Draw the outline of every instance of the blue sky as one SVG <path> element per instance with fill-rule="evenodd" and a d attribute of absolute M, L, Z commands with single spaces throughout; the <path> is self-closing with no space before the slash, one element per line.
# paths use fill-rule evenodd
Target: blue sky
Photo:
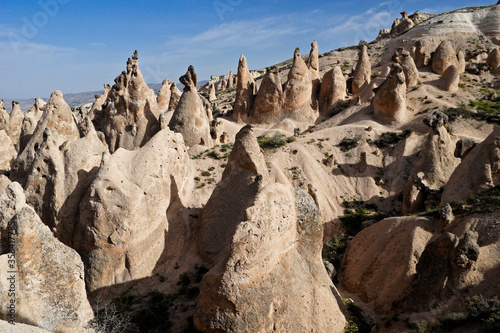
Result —
<path fill-rule="evenodd" d="M 300 47 L 303 53 L 308 53 L 313 40 L 317 38 L 321 52 L 358 43 L 360 39 L 372 41 L 381 28 L 390 28 L 392 22 L 403 10 L 411 13 L 417 11 L 437 13 L 467 6 L 488 5 L 497 1 L 436 1 L 396 0 L 378 1 L 356 0 L 346 1 L 220 0 L 135 1 L 129 0 L 40 0 L 26 1 L 0 0 L 0 98 L 17 98 L 48 97 L 53 90 L 60 90 L 66 93 L 100 90 L 104 83 L 112 84 L 115 77 L 125 69 L 126 61 L 135 49 L 139 50 L 139 64 L 147 83 L 158 83 L 167 78 L 176 82 L 190 64 L 194 65 L 201 81 L 213 75 L 235 72 L 240 54 L 246 55 L 250 69 L 262 68 L 292 57 L 295 47 Z"/>

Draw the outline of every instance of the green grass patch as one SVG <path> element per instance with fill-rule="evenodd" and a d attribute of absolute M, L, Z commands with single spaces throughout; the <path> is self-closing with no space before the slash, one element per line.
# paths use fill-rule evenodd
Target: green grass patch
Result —
<path fill-rule="evenodd" d="M 290 137 L 286 138 L 286 136 L 281 134 L 275 134 L 275 135 L 271 137 L 265 136 L 259 136 L 257 139 L 259 146 L 263 149 L 269 149 L 278 148 L 295 141 L 295 137 Z"/>
<path fill-rule="evenodd" d="M 455 108 L 450 108 L 445 110 L 444 112 L 449 118 L 451 122 L 455 121 L 459 118 L 468 119 L 474 119 L 480 121 L 484 121 L 491 124 L 500 125 L 500 103 L 484 100 L 480 101 L 476 100 L 474 101 L 470 101 L 468 106 L 462 104 Z"/>

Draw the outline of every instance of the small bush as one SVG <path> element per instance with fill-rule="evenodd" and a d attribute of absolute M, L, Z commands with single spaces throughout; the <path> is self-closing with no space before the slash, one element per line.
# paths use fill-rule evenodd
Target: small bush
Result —
<path fill-rule="evenodd" d="M 263 149 L 267 149 L 278 148 L 282 146 L 286 145 L 287 141 L 284 137 L 286 136 L 279 134 L 275 134 L 275 135 L 271 137 L 263 136 L 259 136 L 257 139 L 259 146 Z"/>
<path fill-rule="evenodd" d="M 218 151 L 214 150 L 210 152 L 206 155 L 214 159 L 220 159 L 220 153 Z"/>
<path fill-rule="evenodd" d="M 204 177 L 208 177 L 211 176 L 211 173 L 208 171 L 204 171 L 200 174 Z"/>
<path fill-rule="evenodd" d="M 362 135 L 355 135 L 357 136 L 351 138 L 345 137 L 342 140 L 338 145 L 340 147 L 341 151 L 346 152 L 358 146 L 359 143 L 362 137 L 360 136 Z"/>
<path fill-rule="evenodd" d="M 344 303 L 349 313 L 349 318 L 345 332 L 348 333 L 370 333 L 372 329 L 372 325 L 371 325 L 366 321 L 365 316 L 366 316 L 363 310 L 359 306 L 355 305 L 352 301 L 348 299 L 344 299 Z"/>
<path fill-rule="evenodd" d="M 378 148 L 382 148 L 391 147 L 395 145 L 401 141 L 401 140 L 406 138 L 411 135 L 413 131 L 410 129 L 406 129 L 401 132 L 402 133 L 388 132 L 382 133 L 375 141 L 374 139 L 374 143 Z"/>

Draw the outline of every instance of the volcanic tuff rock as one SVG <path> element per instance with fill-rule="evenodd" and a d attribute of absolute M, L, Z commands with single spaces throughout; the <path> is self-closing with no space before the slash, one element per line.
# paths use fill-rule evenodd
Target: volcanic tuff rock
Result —
<path fill-rule="evenodd" d="M 24 118 L 24 114 L 19 106 L 19 101 L 12 101 L 12 110 L 9 116 L 9 127 L 7 132 L 16 148 L 17 150 L 19 147 L 19 143 L 21 136 L 22 125 Z"/>
<path fill-rule="evenodd" d="M 197 77 L 193 67 L 189 66 L 187 73 L 178 80 L 185 86 L 182 95 L 171 119 L 169 123 L 169 128 L 175 132 L 181 133 L 187 146 L 191 147 L 198 144 L 209 146 L 213 146 L 213 141 L 210 134 L 210 120 L 208 112 L 204 105 L 202 100 L 198 94 L 196 89 L 197 83 Z"/>
<path fill-rule="evenodd" d="M 457 54 L 458 62 L 458 70 L 460 74 L 464 73 L 465 72 L 466 64 L 465 55 L 463 51 L 464 50 L 459 50 Z"/>
<path fill-rule="evenodd" d="M 171 97 L 170 99 L 168 111 L 173 111 L 176 109 L 179 102 L 180 98 L 182 94 L 180 90 L 177 87 L 175 83 L 172 83 L 171 88 Z"/>
<path fill-rule="evenodd" d="M 165 238 L 172 223 L 166 213 L 173 198 L 179 197 L 185 205 L 189 204 L 193 183 L 190 159 L 188 155 L 181 135 L 173 132 L 166 128 L 157 133 L 146 145 L 136 151 L 118 150 L 112 156 L 105 152 L 98 171 L 80 206 L 80 216 L 73 240 L 75 248 L 81 253 L 85 264 L 87 290 L 94 296 L 107 293 L 112 286 L 150 276 L 162 252 L 176 251 L 165 246 Z"/>
<path fill-rule="evenodd" d="M 127 70 L 117 77 L 106 102 L 106 106 L 102 111 L 103 115 L 101 119 L 94 120 L 95 129 L 104 133 L 111 154 L 119 148 L 124 148 L 128 150 L 135 150 L 144 145 L 159 129 L 158 118 L 160 113 L 158 107 L 156 97 L 153 90 L 148 87 L 144 80 L 138 65 L 138 54 L 136 50 L 131 60 L 130 57 L 127 62 Z"/>
<path fill-rule="evenodd" d="M 409 15 L 405 12 L 401 12 L 402 18 L 400 19 L 396 19 L 393 24 L 391 30 L 390 34 L 393 35 L 400 34 L 412 28 L 415 24 L 408 16 Z"/>
<path fill-rule="evenodd" d="M 16 319 L 21 322 L 38 326 L 50 331 L 63 332 L 88 332 L 84 327 L 93 316 L 93 312 L 87 299 L 84 281 L 83 264 L 77 252 L 61 243 L 53 236 L 48 227 L 43 224 L 33 209 L 26 204 L 23 190 L 18 183 L 12 182 L 0 196 L 0 205 L 3 209 L 0 214 L 0 228 L 2 243 L 7 248 L 8 226 L 15 226 L 18 232 L 14 237 L 16 254 L 17 274 L 16 298 L 17 302 L 16 311 Z M 7 276 L 2 276 L 0 284 L 2 311 L 6 308 L 8 283 Z M 8 254 L 2 254 L 0 260 L 3 266 L 7 267 Z M 4 312 L 1 319 L 6 319 Z"/>
<path fill-rule="evenodd" d="M 442 79 L 444 83 L 444 90 L 448 91 L 449 92 L 455 92 L 458 90 L 458 86 L 460 81 L 460 72 L 458 68 L 454 65 L 451 65 L 444 71 L 442 75 Z"/>
<path fill-rule="evenodd" d="M 274 66 L 274 67 L 267 68 L 266 73 L 263 79 L 254 101 L 251 117 L 252 122 L 260 123 L 271 122 L 277 122 L 283 118 L 282 107 L 283 92 L 281 80 L 278 72 L 278 68 Z"/>
<path fill-rule="evenodd" d="M 442 203 L 457 202 L 463 201 L 479 192 L 489 188 L 500 183 L 500 127 L 497 127 L 484 141 L 470 151 L 454 171 L 445 187 L 442 197 Z"/>
<path fill-rule="evenodd" d="M 11 170 L 12 164 L 17 155 L 17 152 L 13 143 L 11 139 L 7 134 L 5 130 L 0 130 L 0 174 L 5 174 Z"/>
<path fill-rule="evenodd" d="M 210 84 L 209 87 L 209 101 L 213 101 L 217 99 L 215 88 L 216 87 L 212 84 Z"/>
<path fill-rule="evenodd" d="M 104 93 L 100 95 L 95 95 L 95 100 L 89 112 L 88 113 L 88 117 L 93 121 L 98 122 L 102 119 L 103 115 L 102 110 L 107 106 L 107 102 L 109 97 L 109 94 L 111 90 L 111 86 L 108 84 L 104 84 Z"/>
<path fill-rule="evenodd" d="M 345 99 L 346 95 L 346 81 L 344 76 L 339 66 L 335 66 L 331 70 L 325 73 L 322 80 L 321 85 L 319 96 L 319 108 L 321 116 L 325 118 L 329 118 L 333 109 L 337 104 Z"/>
<path fill-rule="evenodd" d="M 421 68 L 427 66 L 430 62 L 431 59 L 430 54 L 424 47 L 423 42 L 419 40 L 417 40 L 415 44 L 416 48 L 415 49 L 415 64 L 417 68 Z"/>
<path fill-rule="evenodd" d="M 337 293 L 325 269 L 320 256 L 322 245 L 322 225 L 318 217 L 318 209 L 310 195 L 300 190 L 295 193 L 292 186 L 270 182 L 264 159 L 250 127 L 246 126 L 238 134 L 235 145 L 222 180 L 204 209 L 201 234 L 203 238 L 200 249 L 213 268 L 203 277 L 195 321 L 196 326 L 204 331 L 245 332 L 264 332 L 275 331 L 292 332 L 317 331 L 342 332 L 346 322 L 336 300 Z M 225 202 L 220 201 L 221 196 L 225 198 Z M 228 198 L 235 204 L 228 204 Z M 285 294 L 280 290 L 289 290 Z M 284 276 L 288 277 L 285 284 Z"/>
<path fill-rule="evenodd" d="M 352 88 L 353 93 L 356 94 L 362 90 L 370 83 L 371 79 L 371 62 L 368 54 L 366 45 L 363 45 L 358 54 L 358 61 L 355 69 L 353 73 L 353 77 Z"/>
<path fill-rule="evenodd" d="M 374 107 L 375 117 L 379 120 L 385 122 L 395 122 L 400 123 L 405 121 L 407 116 L 406 103 L 406 79 L 402 68 L 398 63 L 393 63 L 390 74 L 386 80 L 376 89 L 375 96 L 372 101 L 372 106 Z"/>
<path fill-rule="evenodd" d="M 4 99 L 0 100 L 0 130 L 3 130 L 8 131 L 9 118 L 9 114 L 6 112 L 5 108 Z"/>
<path fill-rule="evenodd" d="M 401 65 L 403 69 L 404 75 L 405 73 L 406 83 L 407 89 L 410 89 L 414 87 L 418 84 L 419 73 L 417 68 L 413 59 L 408 51 L 403 51 L 401 55 L 400 62 Z"/>
<path fill-rule="evenodd" d="M 495 48 L 489 52 L 487 60 L 488 65 L 490 65 L 492 69 L 492 71 L 496 71 L 500 66 L 500 52 L 498 48 Z"/>
<path fill-rule="evenodd" d="M 435 73 L 439 74 L 443 74 L 449 66 L 453 65 L 459 67 L 457 56 L 455 50 L 451 44 L 448 40 L 443 40 L 436 49 L 432 59 L 432 68 Z"/>
<path fill-rule="evenodd" d="M 252 109 L 253 105 L 254 96 L 256 88 L 254 80 L 248 69 L 247 60 L 242 54 L 239 61 L 237 77 L 237 87 L 235 101 L 234 105 L 233 120 L 238 121 L 246 121 L 249 113 Z"/>
<path fill-rule="evenodd" d="M 157 99 L 158 106 L 160 114 L 161 113 L 167 111 L 168 111 L 171 97 L 171 90 L 172 82 L 167 79 L 166 79 L 162 82 L 162 86 L 158 92 Z"/>
<path fill-rule="evenodd" d="M 230 71 L 230 72 L 227 83 L 227 88 L 233 88 L 234 84 L 234 76 L 232 71 Z"/>
<path fill-rule="evenodd" d="M 37 125 L 42 116 L 46 106 L 46 102 L 39 98 L 36 98 L 33 107 L 25 114 L 24 119 L 22 123 L 22 127 L 19 151 L 22 152 L 34 133 Z"/>

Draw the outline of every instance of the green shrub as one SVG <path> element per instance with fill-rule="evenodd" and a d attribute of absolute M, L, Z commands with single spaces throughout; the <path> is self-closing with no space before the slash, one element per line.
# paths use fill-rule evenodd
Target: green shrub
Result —
<path fill-rule="evenodd" d="M 413 131 L 410 129 L 406 129 L 401 132 L 402 133 L 388 132 L 382 133 L 375 141 L 374 139 L 374 144 L 379 148 L 383 148 L 390 147 L 394 146 L 402 140 L 410 136 Z"/>
<path fill-rule="evenodd" d="M 271 137 L 263 136 L 259 136 L 257 139 L 259 146 L 263 149 L 267 149 L 278 148 L 282 146 L 286 145 L 287 141 L 284 137 L 286 136 L 279 134 L 275 134 L 275 135 Z"/>
<path fill-rule="evenodd" d="M 347 325 L 345 331 L 347 333 L 370 333 L 372 329 L 372 325 L 369 324 L 366 320 L 364 311 L 358 306 L 348 299 L 343 299 L 347 309 L 349 313 L 349 317 Z"/>
<path fill-rule="evenodd" d="M 359 143 L 362 137 L 360 136 L 362 135 L 357 135 L 351 138 L 345 137 L 342 140 L 338 145 L 340 147 L 341 151 L 346 152 L 358 146 Z"/>
<path fill-rule="evenodd" d="M 204 177 L 208 177 L 211 176 L 211 173 L 207 171 L 204 171 L 200 174 Z"/>

